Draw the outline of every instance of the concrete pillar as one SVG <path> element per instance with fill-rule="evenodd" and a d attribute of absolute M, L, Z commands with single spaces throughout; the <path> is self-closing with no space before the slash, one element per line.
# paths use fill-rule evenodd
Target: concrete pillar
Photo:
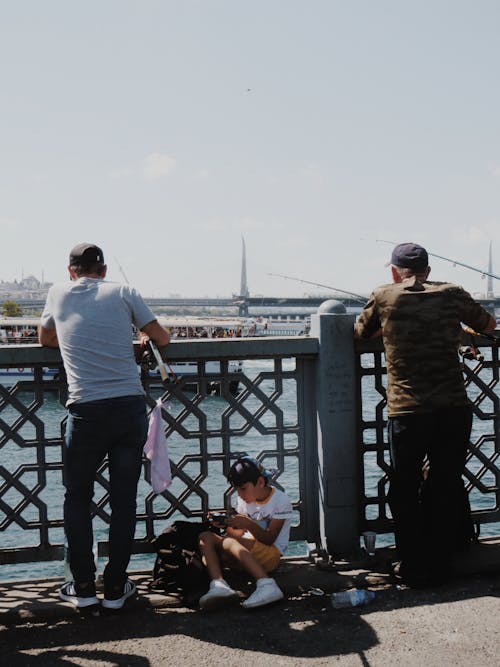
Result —
<path fill-rule="evenodd" d="M 331 300 L 321 305 L 319 312 L 311 317 L 311 335 L 319 338 L 320 348 L 316 376 L 319 500 L 319 517 L 321 546 L 331 554 L 349 552 L 359 548 L 359 536 L 358 527 L 359 467 L 356 438 L 356 379 L 353 331 L 355 315 L 346 314 L 344 304 Z"/>

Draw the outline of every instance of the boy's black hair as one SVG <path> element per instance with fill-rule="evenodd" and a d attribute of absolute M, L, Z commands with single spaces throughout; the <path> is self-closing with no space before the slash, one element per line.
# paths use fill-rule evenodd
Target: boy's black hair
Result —
<path fill-rule="evenodd" d="M 271 476 L 261 463 L 254 458 L 249 456 L 242 456 L 232 465 L 227 478 L 232 487 L 240 487 L 249 482 L 255 485 L 259 477 L 263 477 L 267 485 L 269 477 Z"/>

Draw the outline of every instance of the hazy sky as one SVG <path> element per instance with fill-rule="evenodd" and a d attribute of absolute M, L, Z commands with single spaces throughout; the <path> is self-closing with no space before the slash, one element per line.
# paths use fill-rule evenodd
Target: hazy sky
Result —
<path fill-rule="evenodd" d="M 0 186 L 1 278 L 8 281 L 31 273 L 50 281 L 65 280 L 68 250 L 81 240 L 102 244 L 109 267 L 108 278 L 122 280 L 117 261 L 131 282 L 147 296 L 186 295 L 228 295 L 239 290 L 242 234 L 246 239 L 248 280 L 251 294 L 291 295 L 318 290 L 266 274 L 281 273 L 364 293 L 390 277 L 385 264 L 392 248 L 375 240 L 418 241 L 433 252 L 485 268 L 491 239 L 496 273 L 500 273 L 500 2 L 494 0 L 161 0 L 0 0 Z M 432 262 L 434 279 L 450 279 L 477 293 L 486 289 L 479 275 L 438 260 Z"/>

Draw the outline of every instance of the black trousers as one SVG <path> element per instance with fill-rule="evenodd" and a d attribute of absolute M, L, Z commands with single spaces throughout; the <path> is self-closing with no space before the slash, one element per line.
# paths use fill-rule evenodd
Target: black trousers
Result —
<path fill-rule="evenodd" d="M 447 568 L 454 549 L 456 533 L 460 522 L 463 505 L 463 486 L 462 477 L 472 424 L 472 412 L 469 406 L 443 409 L 432 413 L 388 418 L 388 429 L 391 461 L 392 467 L 388 499 L 395 524 L 396 547 L 406 573 L 424 575 L 433 571 L 438 572 Z M 423 478 L 422 469 L 425 456 L 429 459 L 431 482 L 428 488 L 427 509 L 424 515 L 420 494 Z"/>

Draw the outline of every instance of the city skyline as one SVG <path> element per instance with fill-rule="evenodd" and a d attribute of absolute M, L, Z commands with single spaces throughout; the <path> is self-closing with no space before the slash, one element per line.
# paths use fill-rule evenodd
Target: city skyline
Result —
<path fill-rule="evenodd" d="M 478 272 L 484 281 L 484 291 L 474 292 L 475 295 L 483 297 L 493 296 L 500 293 L 500 287 L 495 292 L 495 287 L 498 283 L 498 274 L 493 272 L 493 261 L 492 244 L 490 241 L 488 256 L 488 265 L 484 270 L 479 267 L 473 267 L 461 262 L 456 258 L 440 257 L 434 258 L 430 257 L 430 265 L 435 259 L 451 264 L 454 268 L 461 263 L 464 270 Z M 296 296 L 332 293 L 357 296 L 357 294 L 339 286 L 327 285 L 308 280 L 303 277 L 274 274 L 274 277 L 279 277 L 296 284 L 297 288 Z M 43 280 L 44 271 L 40 280 L 33 274 L 24 275 L 24 271 L 22 271 L 20 280 L 6 281 L 0 277 L 0 291 L 13 287 L 17 289 L 29 291 L 47 288 L 54 284 Z M 248 289 L 246 265 L 246 250 L 244 238 L 242 236 L 242 250 L 240 276 L 240 289 L 231 291 L 230 293 L 217 295 L 200 293 L 195 296 L 216 298 L 237 295 L 248 297 L 263 296 L 259 294 L 251 294 Z M 167 298 L 181 298 L 185 296 L 179 293 L 169 293 L 160 295 Z M 122 279 L 128 283 L 128 279 L 122 267 L 116 263 Z M 302 285 L 309 288 L 304 291 L 300 291 Z M 160 296 L 148 292 L 145 296 Z M 269 293 L 264 296 L 273 296 Z M 364 296 L 368 296 L 367 292 Z"/>
<path fill-rule="evenodd" d="M 376 239 L 419 242 L 434 253 L 486 270 L 490 240 L 495 258 L 500 252 L 500 149 L 498 80 L 500 5 L 493 0 L 437 0 L 431 4 L 393 1 L 345 3 L 338 0 L 256 0 L 248 4 L 227 0 L 159 0 L 70 3 L 60 0 L 4 4 L 0 26 L 0 52 L 2 56 L 0 186 L 1 278 L 19 280 L 23 271 L 51 283 L 66 280 L 69 248 L 84 240 L 103 247 L 111 281 L 126 278 L 146 296 L 177 294 L 187 296 L 237 293 L 241 268 L 241 235 L 245 236 L 249 293 L 290 296 L 310 290 L 272 274 L 284 274 L 367 295 L 375 285 L 388 282 L 390 248 Z M 431 279 L 454 281 L 475 294 L 487 291 L 481 275 L 433 258 Z"/>

